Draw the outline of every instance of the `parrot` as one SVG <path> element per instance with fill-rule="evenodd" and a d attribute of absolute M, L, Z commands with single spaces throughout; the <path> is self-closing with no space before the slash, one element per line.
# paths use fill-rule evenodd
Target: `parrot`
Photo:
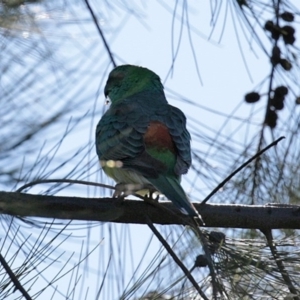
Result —
<path fill-rule="evenodd" d="M 104 172 L 116 182 L 116 197 L 123 193 L 127 195 L 136 193 L 143 195 L 156 193 L 165 195 L 182 213 L 202 221 L 200 215 L 188 198 L 180 183 L 182 175 L 187 173 L 191 163 L 191 137 L 186 127 L 186 117 L 180 109 L 169 104 L 164 93 L 164 88 L 158 75 L 147 68 L 128 64 L 116 67 L 110 73 L 104 89 L 104 94 L 110 106 L 98 123 L 96 129 L 96 151 Z"/>

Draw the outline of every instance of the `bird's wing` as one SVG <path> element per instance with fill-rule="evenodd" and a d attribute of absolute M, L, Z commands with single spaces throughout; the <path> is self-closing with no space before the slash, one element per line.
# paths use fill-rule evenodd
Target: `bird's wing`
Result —
<path fill-rule="evenodd" d="M 174 106 L 168 105 L 168 113 L 162 116 L 159 120 L 163 122 L 168 128 L 169 132 L 172 137 L 172 139 L 176 148 L 176 163 L 174 169 L 176 175 L 186 174 L 191 164 L 191 149 L 190 142 L 191 138 L 189 133 L 186 128 L 186 118 L 182 111 Z"/>
<path fill-rule="evenodd" d="M 122 167 L 133 170 L 146 177 L 157 177 L 160 173 L 165 171 L 166 167 L 164 163 L 155 158 L 145 151 L 144 141 L 143 137 L 148 128 L 150 120 L 147 113 L 143 113 L 142 108 L 136 102 L 130 101 L 124 101 L 117 105 L 113 106 L 107 111 L 98 124 L 96 130 L 96 148 L 100 161 L 106 161 L 110 160 L 122 162 Z"/>
<path fill-rule="evenodd" d="M 164 172 L 160 172 L 159 177 L 148 177 L 147 179 L 153 186 L 170 200 L 183 212 L 192 216 L 198 216 L 197 212 L 189 200 L 180 184 L 180 175 L 186 173 L 191 163 L 190 146 L 190 136 L 186 128 L 186 122 L 184 114 L 178 109 L 169 105 L 160 108 L 160 111 L 153 116 L 151 116 L 151 120 L 144 136 L 144 141 L 146 150 L 152 157 L 165 164 L 167 168 Z"/>

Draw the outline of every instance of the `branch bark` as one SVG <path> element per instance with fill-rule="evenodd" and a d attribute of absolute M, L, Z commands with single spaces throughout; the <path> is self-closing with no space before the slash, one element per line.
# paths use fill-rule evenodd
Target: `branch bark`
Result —
<path fill-rule="evenodd" d="M 108 198 L 87 198 L 56 196 L 37 195 L 13 192 L 0 192 L 0 214 L 7 214 L 22 217 L 36 217 L 66 219 L 87 220 L 100 221 L 120 223 L 147 224 L 146 216 L 149 216 L 153 223 L 165 225 L 176 224 L 185 224 L 185 219 L 188 223 L 188 217 L 182 216 L 173 206 L 171 202 L 162 202 L 157 206 L 143 201 L 129 200 L 120 201 L 116 199 Z M 237 228 L 268 229 L 288 228 L 291 229 L 300 229 L 300 206 L 288 205 L 269 204 L 264 206 L 221 204 L 207 204 L 203 205 L 194 203 L 196 208 L 202 216 L 207 227 L 224 227 Z M 166 209 L 173 213 L 165 213 Z M 160 210 L 160 206 L 165 209 Z"/>

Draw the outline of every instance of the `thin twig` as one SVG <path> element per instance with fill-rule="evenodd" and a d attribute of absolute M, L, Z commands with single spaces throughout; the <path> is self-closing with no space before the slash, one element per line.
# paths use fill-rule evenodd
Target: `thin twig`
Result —
<path fill-rule="evenodd" d="M 252 157 L 244 163 L 232 173 L 227 177 L 214 189 L 213 190 L 201 203 L 201 205 L 204 205 L 218 190 L 222 187 L 235 175 L 239 172 L 246 166 L 255 159 L 261 155 L 270 148 L 276 145 L 277 145 L 278 142 L 285 138 L 285 137 L 282 136 L 257 153 Z"/>
<path fill-rule="evenodd" d="M 147 222 L 147 224 L 152 231 L 165 248 L 169 254 L 170 254 L 173 259 L 181 269 L 184 273 L 185 275 L 190 281 L 199 294 L 203 299 L 208 300 L 207 296 L 205 294 L 201 289 L 196 281 L 189 271 L 181 261 L 166 241 L 162 236 L 157 230 L 153 224 L 148 216 L 146 216 Z"/>
<path fill-rule="evenodd" d="M 92 182 L 80 180 L 64 179 L 40 179 L 42 180 L 38 180 L 30 182 L 22 186 L 18 189 L 17 188 L 16 192 L 20 192 L 27 188 L 38 184 L 49 183 L 64 183 L 79 184 L 91 186 L 95 186 L 107 188 L 115 190 L 115 187 L 112 186 L 99 183 Z"/>
<path fill-rule="evenodd" d="M 98 22 L 97 18 L 94 13 L 92 7 L 90 5 L 88 0 L 85 0 L 85 2 L 87 6 L 88 10 L 89 10 L 94 22 L 99 33 L 101 37 L 105 47 L 109 55 L 111 61 L 114 67 L 116 67 L 117 66 L 114 60 L 113 54 L 112 53 L 107 42 L 101 29 Z"/>
<path fill-rule="evenodd" d="M 287 286 L 290 292 L 294 296 L 290 295 L 292 296 L 294 300 L 298 300 L 300 299 L 299 294 L 297 290 L 294 286 L 290 277 L 283 263 L 278 254 L 276 246 L 273 242 L 273 238 L 271 229 L 267 230 L 261 230 L 262 232 L 265 236 L 267 240 L 268 246 L 270 248 L 271 252 L 283 279 Z"/>
<path fill-rule="evenodd" d="M 207 240 L 198 225 L 196 220 L 192 218 L 191 223 L 191 228 L 194 232 L 196 235 L 202 246 L 207 260 L 208 266 L 210 272 L 212 287 L 213 295 L 213 299 L 217 299 L 218 289 L 219 291 L 217 284 L 217 279 L 213 261 L 211 255 L 207 242 Z"/>
<path fill-rule="evenodd" d="M 23 287 L 16 276 L 11 269 L 2 255 L 1 253 L 0 255 L 0 262 L 5 270 L 9 276 L 14 285 L 21 293 L 25 298 L 27 300 L 32 300 L 32 299 L 27 292 Z"/>

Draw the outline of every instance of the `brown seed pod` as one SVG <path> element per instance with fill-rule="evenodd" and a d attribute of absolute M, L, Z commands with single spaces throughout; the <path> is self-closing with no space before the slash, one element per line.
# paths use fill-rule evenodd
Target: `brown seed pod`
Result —
<path fill-rule="evenodd" d="M 260 96 L 261 95 L 256 92 L 251 92 L 245 95 L 245 101 L 248 103 L 254 103 L 258 101 L 259 101 L 260 97 Z"/>
<path fill-rule="evenodd" d="M 273 21 L 269 20 L 265 23 L 265 24 L 264 28 L 268 31 L 270 31 L 271 32 L 274 27 L 274 25 Z"/>
<path fill-rule="evenodd" d="M 280 36 L 280 28 L 276 26 L 277 27 L 273 27 L 273 29 L 271 31 L 271 36 L 274 40 L 278 40 Z"/>
<path fill-rule="evenodd" d="M 284 97 L 282 96 L 278 96 L 280 97 L 275 97 L 270 99 L 270 105 L 276 110 L 282 110 L 284 107 Z"/>
<path fill-rule="evenodd" d="M 286 96 L 288 93 L 288 88 L 285 86 L 277 86 L 279 87 L 275 88 L 274 93 L 274 97 L 282 96 Z"/>
<path fill-rule="evenodd" d="M 282 66 L 284 70 L 288 71 L 291 70 L 292 66 L 292 64 L 286 59 L 280 59 L 280 62 L 279 62 L 281 66 Z"/>
<path fill-rule="evenodd" d="M 291 26 L 287 25 L 281 28 L 281 33 L 285 44 L 288 44 L 293 45 L 295 41 L 295 35 L 294 37 L 295 31 L 295 29 Z"/>
<path fill-rule="evenodd" d="M 295 33 L 295 29 L 291 26 L 289 25 L 285 25 L 287 26 L 283 26 L 281 29 L 283 35 L 291 35 Z"/>
<path fill-rule="evenodd" d="M 274 110 L 268 109 L 265 120 L 265 124 L 269 126 L 269 127 L 273 129 L 274 128 L 276 127 L 277 123 L 278 116 L 276 112 Z"/>
<path fill-rule="evenodd" d="M 278 64 L 279 63 L 280 63 L 281 50 L 280 49 L 278 46 L 274 46 L 272 50 L 271 62 L 274 66 Z"/>
<path fill-rule="evenodd" d="M 208 265 L 208 261 L 207 258 L 203 255 L 201 254 L 197 256 L 195 262 L 195 267 L 206 267 Z"/>
<path fill-rule="evenodd" d="M 274 40 L 278 40 L 280 36 L 280 28 L 273 23 L 273 21 L 269 20 L 265 23 L 264 29 L 265 27 L 265 30 L 271 32 L 271 35 Z"/>
<path fill-rule="evenodd" d="M 293 22 L 294 20 L 294 14 L 290 12 L 284 11 L 286 12 L 283 12 L 280 16 L 284 21 L 289 22 Z"/>

